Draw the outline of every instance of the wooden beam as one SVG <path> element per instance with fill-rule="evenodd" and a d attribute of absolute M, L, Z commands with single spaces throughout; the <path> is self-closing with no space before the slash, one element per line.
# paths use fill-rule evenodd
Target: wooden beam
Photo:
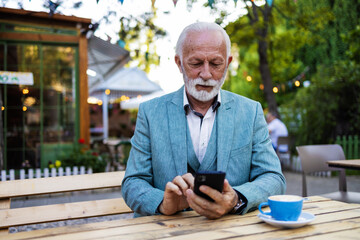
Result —
<path fill-rule="evenodd" d="M 49 21 L 54 20 L 60 22 L 60 21 L 78 23 L 91 24 L 91 19 L 72 16 L 68 16 L 59 14 L 53 14 L 50 18 L 49 13 L 45 12 L 41 12 L 31 11 L 20 9 L 4 8 L 0 8 L 0 12 L 2 16 L 1 18 L 5 18 L 11 15 L 14 17 L 18 17 L 20 16 L 33 19 L 39 18 L 37 19 L 42 19 L 45 21 Z"/>
<path fill-rule="evenodd" d="M 44 178 L 33 179 L 17 180 L 8 181 L 0 182 L 0 198 L 8 198 L 28 196 L 38 195 L 52 193 L 59 193 L 64 192 L 106 188 L 116 187 L 120 187 L 125 173 L 124 171 L 118 171 L 116 172 L 111 172 L 90 174 L 58 177 Z"/>
<path fill-rule="evenodd" d="M 0 32 L 0 39 L 5 40 L 10 40 L 29 41 L 50 42 L 54 42 L 75 43 L 79 43 L 81 37 L 77 36 L 65 35 L 60 35 L 40 34 L 20 33 L 8 33 Z"/>
<path fill-rule="evenodd" d="M 85 35 L 80 35 L 79 48 L 79 77 L 80 99 L 80 138 L 84 139 L 86 144 L 90 145 L 90 119 L 89 104 L 87 103 L 88 95 L 88 80 L 87 76 L 88 60 L 88 43 Z"/>
<path fill-rule="evenodd" d="M 69 203 L 61 204 L 57 204 L 42 206 L 9 209 L 5 210 L 0 210 L 0 228 L 40 223 L 56 221 L 76 219 L 89 217 L 93 217 L 126 213 L 131 213 L 132 211 L 126 204 L 122 198 L 117 198 L 115 199 L 110 199 L 90 201 Z"/>
<path fill-rule="evenodd" d="M 0 199 L 0 212 L 1 210 L 10 209 L 11 198 L 10 200 L 10 198 L 6 198 L 4 199 Z M 8 233 L 8 229 L 7 227 L 5 228 L 1 228 L 0 226 L 0 237 L 6 235 L 8 235 L 9 231 Z"/>

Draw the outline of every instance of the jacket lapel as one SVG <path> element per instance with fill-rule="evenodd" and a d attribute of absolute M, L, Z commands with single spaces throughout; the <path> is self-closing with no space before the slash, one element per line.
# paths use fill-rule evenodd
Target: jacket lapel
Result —
<path fill-rule="evenodd" d="M 230 95 L 226 91 L 221 90 L 221 105 L 218 109 L 217 120 L 217 132 L 218 136 L 217 143 L 217 169 L 220 171 L 226 171 L 227 167 L 230 157 L 230 152 L 233 139 L 234 123 L 234 102 Z"/>
<path fill-rule="evenodd" d="M 173 158 L 175 162 L 176 170 L 177 175 L 182 175 L 187 173 L 187 151 L 186 128 L 186 117 L 184 113 L 183 104 L 183 95 L 184 87 L 181 87 L 174 95 L 172 101 L 168 102 L 168 117 L 170 138 L 170 142 L 172 149 Z"/>

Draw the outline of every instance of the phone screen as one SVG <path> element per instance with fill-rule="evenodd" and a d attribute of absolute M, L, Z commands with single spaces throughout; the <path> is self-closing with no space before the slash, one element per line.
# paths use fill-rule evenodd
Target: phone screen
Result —
<path fill-rule="evenodd" d="M 198 188 L 202 185 L 206 185 L 221 192 L 222 193 L 225 176 L 225 172 L 219 171 L 199 171 L 195 173 L 195 175 L 194 192 L 201 197 L 202 197 L 210 201 L 215 201 L 207 195 L 203 193 Z"/>

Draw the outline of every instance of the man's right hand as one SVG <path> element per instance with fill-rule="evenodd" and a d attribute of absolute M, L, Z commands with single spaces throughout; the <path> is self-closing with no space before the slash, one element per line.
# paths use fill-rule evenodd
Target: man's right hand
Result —
<path fill-rule="evenodd" d="M 189 207 L 185 194 L 187 189 L 193 189 L 194 183 L 194 177 L 189 173 L 182 176 L 176 176 L 172 182 L 168 182 L 165 187 L 164 198 L 162 203 L 160 204 L 159 209 L 160 213 L 166 215 L 170 215 L 174 214 L 179 211 L 183 210 Z"/>

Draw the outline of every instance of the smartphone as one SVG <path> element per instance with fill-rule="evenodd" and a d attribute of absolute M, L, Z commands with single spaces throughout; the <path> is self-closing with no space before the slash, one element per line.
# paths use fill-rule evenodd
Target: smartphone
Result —
<path fill-rule="evenodd" d="M 199 188 L 202 185 L 206 185 L 221 192 L 222 193 L 225 176 L 225 172 L 219 171 L 199 171 L 195 173 L 194 192 L 201 197 L 213 202 L 215 201 L 212 198 L 205 194 L 200 191 Z"/>

